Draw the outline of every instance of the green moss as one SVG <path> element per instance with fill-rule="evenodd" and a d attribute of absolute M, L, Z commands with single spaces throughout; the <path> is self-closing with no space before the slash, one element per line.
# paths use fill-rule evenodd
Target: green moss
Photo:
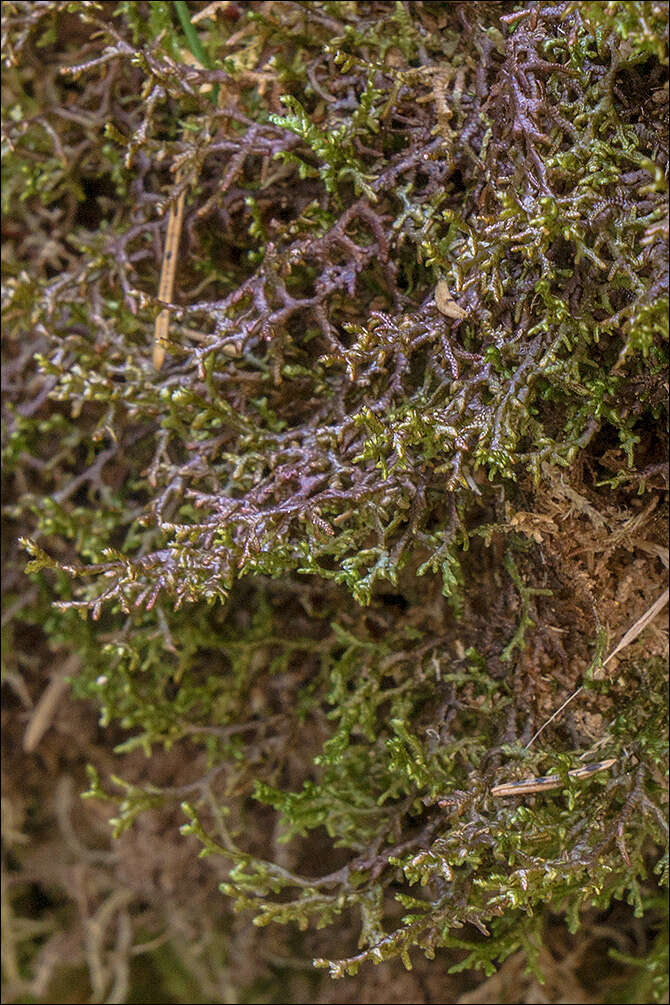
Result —
<path fill-rule="evenodd" d="M 115 832 L 126 837 L 143 814 L 182 807 L 206 856 L 222 856 L 229 871 L 221 889 L 257 923 L 333 929 L 323 965 L 335 976 L 356 973 L 362 963 L 450 952 L 450 967 L 491 973 L 518 950 L 539 977 L 543 925 L 550 910 L 578 925 L 588 909 L 626 898 L 640 915 L 657 903 L 656 869 L 664 845 L 665 692 L 658 652 L 640 646 L 613 676 L 589 681 L 582 699 L 598 723 L 559 720 L 531 750 L 528 738 L 606 654 L 604 624 L 621 633 L 660 592 L 661 566 L 637 576 L 630 618 L 620 616 L 628 553 L 641 543 L 663 548 L 652 522 L 663 507 L 658 466 L 668 454 L 664 430 L 668 294 L 667 169 L 667 11 L 658 4 L 380 4 L 236 4 L 197 26 L 203 69 L 187 68 L 171 4 L 8 4 L 3 208 L 10 235 L 4 260 L 4 337 L 12 374 L 4 444 L 13 537 L 23 540 L 38 590 L 17 621 L 78 652 L 83 666 L 72 687 L 121 732 L 115 777 L 92 774 L 90 797 L 113 799 Z M 151 353 L 166 210 L 186 185 L 186 207 L 167 365 L 155 372 Z M 318 842 L 341 863 L 320 873 L 278 863 L 260 835 L 271 811 L 283 843 Z M 204 780 L 162 785 L 150 777 L 153 754 L 176 748 L 201 761 Z M 560 773 L 563 787 L 522 800 L 495 800 L 489 789 L 501 780 Z M 567 771 L 605 757 L 617 758 L 615 770 L 577 781 Z M 145 780 L 124 778 L 123 765 L 137 747 L 148 757 Z M 454 318 L 434 301 L 441 280 L 460 309 Z M 657 968 L 644 992 L 662 1000 Z M 355 917 L 358 943 L 343 936 Z"/>

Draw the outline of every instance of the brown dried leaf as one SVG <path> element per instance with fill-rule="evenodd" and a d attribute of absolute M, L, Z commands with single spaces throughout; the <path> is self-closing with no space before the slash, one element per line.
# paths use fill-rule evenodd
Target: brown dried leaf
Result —
<path fill-rule="evenodd" d="M 440 280 L 437 284 L 435 291 L 435 302 L 438 309 L 441 313 L 449 317 L 457 319 L 462 319 L 466 317 L 466 313 L 453 299 L 448 285 L 445 280 Z"/>

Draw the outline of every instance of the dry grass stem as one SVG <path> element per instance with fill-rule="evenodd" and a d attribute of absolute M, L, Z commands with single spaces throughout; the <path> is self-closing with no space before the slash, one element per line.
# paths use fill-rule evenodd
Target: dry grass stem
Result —
<path fill-rule="evenodd" d="M 602 669 L 621 651 L 633 642 L 665 606 L 668 602 L 670 590 L 666 589 L 649 608 L 631 627 L 623 636 L 615 648 L 603 662 Z M 526 746 L 527 750 L 549 724 L 556 719 L 561 712 L 585 689 L 582 684 L 569 697 L 536 732 Z"/>

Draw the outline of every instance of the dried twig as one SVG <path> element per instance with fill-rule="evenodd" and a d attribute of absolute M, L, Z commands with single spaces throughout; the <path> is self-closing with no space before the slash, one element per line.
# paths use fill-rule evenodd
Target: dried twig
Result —
<path fill-rule="evenodd" d="M 514 796 L 557 788 L 563 783 L 563 778 L 559 773 L 547 776 L 540 776 L 502 784 L 491 788 L 491 795 L 498 797 Z M 585 778 L 597 772 L 605 770 L 615 764 L 615 758 L 585 765 L 579 768 L 568 771 L 568 776 L 577 779 Z"/>
<path fill-rule="evenodd" d="M 50 727 L 54 719 L 58 705 L 68 688 L 68 678 L 76 672 L 79 666 L 79 659 L 72 655 L 52 676 L 50 681 L 33 710 L 24 735 L 23 746 L 25 752 L 31 753 L 36 749 L 44 735 Z"/>
<path fill-rule="evenodd" d="M 167 303 L 172 300 L 177 261 L 177 253 L 182 229 L 185 195 L 185 190 L 182 190 L 177 199 L 170 207 L 166 240 L 159 285 L 158 298 Z M 160 371 L 165 355 L 165 346 L 169 329 L 169 310 L 165 307 L 159 314 L 155 321 L 153 360 L 156 369 Z M 181 181 L 181 172 L 177 172 L 177 181 Z"/>

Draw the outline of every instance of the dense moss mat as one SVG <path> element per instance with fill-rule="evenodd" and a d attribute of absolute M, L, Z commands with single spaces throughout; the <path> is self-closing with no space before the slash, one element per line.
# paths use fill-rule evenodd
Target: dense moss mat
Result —
<path fill-rule="evenodd" d="M 244 3 L 3 3 L 4 628 L 4 1000 L 129 1002 L 662 1001 L 667 999 L 667 700 L 663 620 L 656 617 L 610 661 L 611 650 L 667 586 L 668 16 L 664 3 L 260 2 Z M 184 208 L 174 290 L 160 281 L 168 222 Z M 507 798 L 490 791 L 504 782 L 556 774 L 553 788 Z M 154 321 L 166 309 L 171 320 L 161 368 L 153 366 Z M 585 778 L 574 770 L 606 759 L 614 764 Z"/>

